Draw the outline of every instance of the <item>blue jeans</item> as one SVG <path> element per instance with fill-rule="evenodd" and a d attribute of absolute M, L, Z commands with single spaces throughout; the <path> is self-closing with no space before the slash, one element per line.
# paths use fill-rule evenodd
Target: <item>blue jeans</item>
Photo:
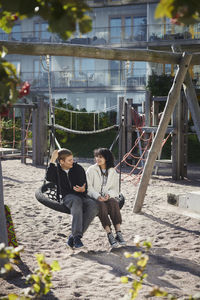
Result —
<path fill-rule="evenodd" d="M 99 209 L 97 201 L 94 200 L 88 197 L 89 196 L 84 197 L 73 194 L 68 194 L 63 198 L 64 205 L 68 207 L 72 216 L 72 233 L 73 237 L 77 236 L 81 236 L 82 237 L 84 232 L 85 232 L 92 221 L 98 213 Z"/>

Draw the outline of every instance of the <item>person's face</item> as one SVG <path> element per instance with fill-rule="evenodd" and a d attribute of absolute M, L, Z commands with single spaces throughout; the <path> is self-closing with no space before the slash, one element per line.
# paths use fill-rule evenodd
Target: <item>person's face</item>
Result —
<path fill-rule="evenodd" d="M 62 169 L 67 170 L 73 167 L 73 155 L 69 155 L 71 156 L 67 156 L 63 161 L 61 158 L 60 163 L 60 164 L 62 168 Z"/>
<path fill-rule="evenodd" d="M 106 165 L 106 161 L 105 158 L 101 155 L 96 156 L 95 158 L 97 165 L 101 166 L 99 167 L 104 167 L 105 169 Z"/>

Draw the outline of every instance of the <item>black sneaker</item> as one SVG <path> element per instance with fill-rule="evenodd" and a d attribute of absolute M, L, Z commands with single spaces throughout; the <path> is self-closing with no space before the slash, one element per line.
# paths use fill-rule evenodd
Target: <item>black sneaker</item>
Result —
<path fill-rule="evenodd" d="M 74 246 L 74 239 L 72 234 L 71 234 L 68 239 L 67 244 L 70 248 L 73 248 Z"/>
<path fill-rule="evenodd" d="M 113 232 L 111 232 L 107 234 L 109 242 L 112 248 L 116 248 L 118 245 L 118 243 L 114 237 L 112 233 Z"/>
<path fill-rule="evenodd" d="M 117 231 L 116 233 L 116 237 L 115 238 L 117 242 L 121 245 L 126 245 L 126 243 L 122 235 L 121 231 Z"/>
<path fill-rule="evenodd" d="M 84 246 L 81 240 L 81 237 L 77 236 L 75 236 L 74 239 L 74 247 L 76 248 L 80 248 Z"/>

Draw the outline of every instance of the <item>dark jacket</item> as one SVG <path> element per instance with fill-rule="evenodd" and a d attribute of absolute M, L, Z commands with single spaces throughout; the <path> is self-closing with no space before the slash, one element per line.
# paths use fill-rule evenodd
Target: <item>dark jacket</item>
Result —
<path fill-rule="evenodd" d="M 51 163 L 49 164 L 46 175 L 46 180 L 54 183 L 58 186 L 58 190 L 61 189 L 61 193 L 62 197 L 64 197 L 68 194 L 75 194 L 81 196 L 86 196 L 87 192 L 87 184 L 85 170 L 78 164 L 73 162 L 73 166 L 69 171 L 67 176 L 66 172 L 61 168 L 59 164 L 56 166 L 55 164 Z M 83 193 L 77 192 L 73 190 L 73 186 L 77 186 L 75 185 L 81 186 L 86 183 L 86 191 Z M 69 175 L 69 179 L 68 181 L 68 177 Z M 59 179 L 58 177 L 59 174 Z"/>

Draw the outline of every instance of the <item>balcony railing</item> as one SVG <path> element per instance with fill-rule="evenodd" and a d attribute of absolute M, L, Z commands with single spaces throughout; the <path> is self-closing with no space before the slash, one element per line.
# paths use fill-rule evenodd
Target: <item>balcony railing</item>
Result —
<path fill-rule="evenodd" d="M 119 87 L 124 87 L 126 86 L 130 88 L 141 86 L 143 87 L 146 86 L 146 70 L 139 69 L 139 71 L 135 70 L 135 75 L 131 75 L 125 80 L 116 75 L 117 76 L 111 76 L 109 71 L 93 71 L 77 73 L 73 74 L 73 72 L 54 71 L 50 72 L 51 84 L 51 88 L 74 88 L 76 87 L 83 88 L 102 87 L 100 88 Z M 48 76 L 47 72 L 41 72 L 37 73 L 29 72 L 22 72 L 20 76 L 22 81 L 28 81 L 33 88 L 48 88 Z"/>
<path fill-rule="evenodd" d="M 62 40 L 55 34 L 46 31 L 36 32 L 14 32 L 9 34 L 9 35 L 1 31 L 0 34 L 0 40 L 13 41 L 41 43 L 45 42 L 52 43 L 68 43 L 72 44 L 93 45 L 108 45 L 120 47 L 123 46 L 130 46 L 135 43 L 142 42 L 157 42 L 168 41 L 169 43 L 173 40 L 185 40 L 200 39 L 200 23 L 192 26 L 186 26 L 184 27 L 176 25 L 170 24 L 153 24 L 151 25 L 143 25 L 127 27 L 112 27 L 112 31 L 110 27 L 102 27 L 94 28 L 87 35 L 81 36 L 78 33 L 73 35 L 71 38 L 66 41 Z"/>

